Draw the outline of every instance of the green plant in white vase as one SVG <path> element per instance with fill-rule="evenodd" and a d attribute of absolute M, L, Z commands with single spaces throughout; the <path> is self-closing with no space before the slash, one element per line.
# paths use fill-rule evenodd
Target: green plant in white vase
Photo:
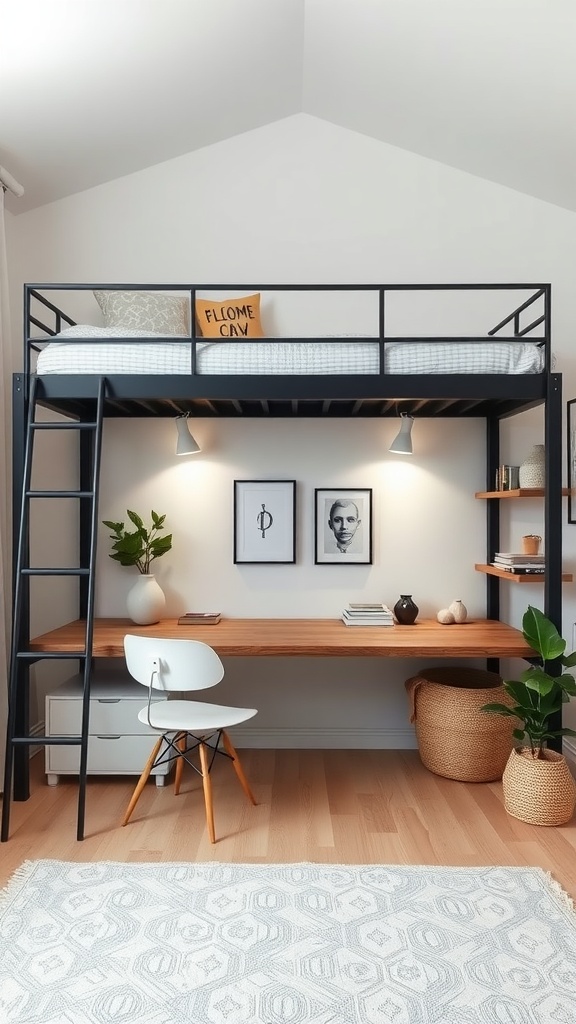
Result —
<path fill-rule="evenodd" d="M 172 534 L 162 534 L 166 516 L 151 510 L 151 526 L 145 526 L 141 517 L 132 510 L 127 510 L 127 515 L 136 529 L 132 531 L 126 529 L 124 523 L 104 520 L 103 524 L 111 530 L 112 550 L 109 556 L 124 566 L 137 566 L 140 576 L 129 592 L 126 600 L 128 613 L 133 622 L 142 625 L 148 625 L 159 621 L 163 614 L 166 606 L 166 598 L 154 575 L 150 571 L 151 563 L 169 551 L 172 546 Z"/>
<path fill-rule="evenodd" d="M 168 552 L 172 546 L 172 534 L 161 536 L 160 532 L 164 526 L 166 515 L 160 515 L 153 510 L 151 512 L 151 525 L 147 529 L 142 519 L 137 513 L 128 509 L 126 513 L 136 529 L 131 532 L 125 528 L 124 522 L 103 521 L 103 525 L 107 526 L 112 531 L 110 537 L 113 542 L 110 557 L 124 566 L 136 566 L 141 574 L 149 574 L 151 562 Z"/>

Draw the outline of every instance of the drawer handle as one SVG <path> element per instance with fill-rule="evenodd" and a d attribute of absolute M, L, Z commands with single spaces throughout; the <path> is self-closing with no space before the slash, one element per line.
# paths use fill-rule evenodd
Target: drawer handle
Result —
<path fill-rule="evenodd" d="M 122 736 L 118 735 L 102 735 L 96 734 L 96 738 L 103 740 L 120 740 Z"/>
<path fill-rule="evenodd" d="M 113 704 L 118 703 L 120 702 L 120 698 L 111 698 L 107 699 L 98 699 L 97 702 L 103 704 Z"/>

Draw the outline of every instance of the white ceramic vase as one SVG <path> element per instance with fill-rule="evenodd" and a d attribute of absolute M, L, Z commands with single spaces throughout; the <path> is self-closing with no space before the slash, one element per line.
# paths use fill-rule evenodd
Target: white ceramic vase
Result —
<path fill-rule="evenodd" d="M 455 623 L 462 623 L 466 621 L 467 615 L 467 608 L 459 598 L 450 604 L 448 610 L 452 615 Z"/>
<path fill-rule="evenodd" d="M 142 625 L 153 624 L 160 620 L 165 611 L 166 601 L 165 596 L 154 575 L 150 574 L 141 574 L 128 593 L 126 601 L 128 614 L 133 622 Z"/>
<path fill-rule="evenodd" d="M 520 488 L 545 488 L 545 446 L 542 444 L 535 444 L 532 448 L 531 452 L 519 468 L 519 484 Z"/>

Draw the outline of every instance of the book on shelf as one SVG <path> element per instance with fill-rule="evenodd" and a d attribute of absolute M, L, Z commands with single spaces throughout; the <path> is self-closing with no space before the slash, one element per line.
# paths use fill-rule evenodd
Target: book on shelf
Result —
<path fill-rule="evenodd" d="M 217 624 L 221 618 L 221 612 L 190 612 L 182 615 L 178 618 L 178 625 L 197 625 Z"/>
<path fill-rule="evenodd" d="M 497 551 L 494 557 L 495 561 L 502 562 L 508 562 L 508 564 L 523 565 L 534 564 L 543 565 L 546 559 L 546 555 L 527 555 L 517 554 L 512 551 Z"/>
<path fill-rule="evenodd" d="M 507 565 L 496 562 L 490 563 L 495 567 L 503 571 L 518 575 L 544 575 L 545 571 L 545 566 Z"/>
<path fill-rule="evenodd" d="M 535 562 L 531 561 L 523 562 L 513 562 L 503 561 L 495 557 L 493 564 L 502 568 L 518 568 L 545 569 L 545 562 Z"/>

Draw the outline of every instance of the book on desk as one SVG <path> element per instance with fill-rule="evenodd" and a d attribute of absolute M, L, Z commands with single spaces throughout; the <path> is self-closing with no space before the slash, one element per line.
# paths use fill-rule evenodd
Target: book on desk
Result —
<path fill-rule="evenodd" d="M 362 603 L 352 602 L 342 612 L 342 620 L 346 626 L 359 626 L 363 625 L 378 626 L 390 626 L 394 625 L 394 619 L 392 613 L 388 607 L 382 603 Z"/>
<path fill-rule="evenodd" d="M 221 618 L 221 612 L 190 612 L 182 615 L 178 618 L 178 625 L 200 625 L 217 624 Z"/>

